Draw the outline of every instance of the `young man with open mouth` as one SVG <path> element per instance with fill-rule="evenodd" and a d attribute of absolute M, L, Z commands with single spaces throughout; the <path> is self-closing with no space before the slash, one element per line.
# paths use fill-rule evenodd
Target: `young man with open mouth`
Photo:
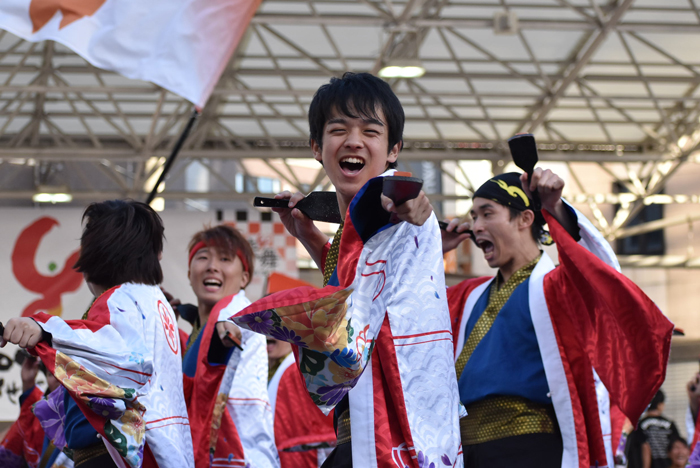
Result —
<path fill-rule="evenodd" d="M 508 173 L 495 176 L 474 192 L 471 225 L 475 239 L 490 267 L 499 269 L 496 277 L 470 279 L 448 289 L 460 399 L 469 414 L 460 420 L 465 467 L 475 468 L 528 467 L 548 468 L 602 467 L 614 464 L 610 439 L 610 406 L 615 403 L 634 424 L 664 380 L 673 326 L 638 287 L 619 272 L 619 264 L 609 244 L 585 217 L 562 200 L 563 180 L 551 171 L 536 168 L 530 181 L 526 174 Z M 557 244 L 560 265 L 556 267 L 548 255 L 540 250 L 539 242 L 552 243 L 543 227 L 546 221 Z M 469 235 L 445 234 L 445 251 Z M 542 206 L 541 212 L 535 208 L 532 195 L 536 189 Z M 464 222 L 456 231 L 464 233 L 471 226 Z M 448 226 L 448 231 L 454 231 L 457 221 Z"/>
<path fill-rule="evenodd" d="M 231 318 L 240 326 L 292 343 L 307 390 L 317 407 L 327 413 L 335 407 L 337 445 L 323 467 L 395 467 L 460 466 L 459 401 L 453 362 L 450 325 L 445 294 L 444 275 L 439 228 L 427 198 L 422 193 L 415 199 L 397 206 L 381 194 L 384 180 L 392 175 L 402 144 L 404 114 L 400 103 L 388 84 L 372 75 L 347 73 L 318 89 L 309 109 L 310 139 L 314 157 L 322 164 L 336 191 L 343 222 L 331 245 L 320 230 L 295 207 L 304 195 L 284 193 L 277 198 L 289 198 L 289 208 L 276 210 L 289 232 L 300 240 L 323 271 L 326 288 L 301 287 L 267 296 Z M 409 222 L 391 222 L 396 218 Z"/>

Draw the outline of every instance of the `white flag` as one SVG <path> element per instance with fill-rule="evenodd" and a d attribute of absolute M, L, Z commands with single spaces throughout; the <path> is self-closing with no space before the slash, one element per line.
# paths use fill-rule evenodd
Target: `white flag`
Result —
<path fill-rule="evenodd" d="M 0 5 L 0 27 L 28 41 L 54 40 L 70 48 L 97 67 L 117 72 L 126 77 L 153 82 L 203 108 L 206 102 L 259 5 L 262 0 L 1 0 Z"/>

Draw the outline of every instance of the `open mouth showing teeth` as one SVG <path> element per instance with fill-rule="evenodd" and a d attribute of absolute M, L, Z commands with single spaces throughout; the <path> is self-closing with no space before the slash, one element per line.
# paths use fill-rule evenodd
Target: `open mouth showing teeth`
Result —
<path fill-rule="evenodd" d="M 481 240 L 483 241 L 478 241 L 478 246 L 486 253 L 493 251 L 494 247 L 493 243 L 489 241 L 485 240 Z"/>
<path fill-rule="evenodd" d="M 349 157 L 341 160 L 340 165 L 343 170 L 354 173 L 359 172 L 363 168 L 365 164 L 363 160 L 359 158 Z"/>
<path fill-rule="evenodd" d="M 220 281 L 214 280 L 205 280 L 204 283 L 205 286 L 209 286 L 220 287 L 222 283 Z"/>

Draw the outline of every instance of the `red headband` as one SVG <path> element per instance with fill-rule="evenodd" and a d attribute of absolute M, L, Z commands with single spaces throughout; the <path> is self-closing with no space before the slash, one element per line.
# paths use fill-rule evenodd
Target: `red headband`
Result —
<path fill-rule="evenodd" d="M 200 241 L 193 246 L 189 253 L 188 266 L 190 265 L 195 254 L 201 249 L 207 247 L 207 245 L 204 241 Z M 242 264 L 244 272 L 249 272 L 248 263 L 245 256 L 241 250 L 236 251 L 236 255 L 240 260 Z"/>

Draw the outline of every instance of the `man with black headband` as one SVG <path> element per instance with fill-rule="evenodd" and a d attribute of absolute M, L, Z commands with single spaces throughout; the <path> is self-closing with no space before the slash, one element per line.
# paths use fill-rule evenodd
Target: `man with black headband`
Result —
<path fill-rule="evenodd" d="M 651 300 L 619 271 L 619 265 L 609 244 L 583 215 L 562 200 L 563 180 L 551 171 L 536 168 L 530 181 L 526 174 L 508 173 L 492 177 L 475 192 L 471 213 L 473 234 L 489 265 L 499 270 L 495 278 L 470 279 L 448 289 L 460 399 L 469 414 L 460 420 L 465 468 L 533 467 L 546 468 L 603 467 L 613 465 L 610 443 L 610 404 L 617 405 L 635 423 L 663 381 L 673 327 Z M 469 223 L 452 222 L 447 231 L 462 232 L 462 236 L 442 236 L 446 251 L 468 236 Z M 540 250 L 539 243 L 551 243 L 552 237 L 557 243 L 560 265 L 556 267 L 548 255 Z M 543 210 L 536 211 L 530 194 L 537 189 Z M 551 238 L 544 228 L 545 222 L 551 230 Z"/>

